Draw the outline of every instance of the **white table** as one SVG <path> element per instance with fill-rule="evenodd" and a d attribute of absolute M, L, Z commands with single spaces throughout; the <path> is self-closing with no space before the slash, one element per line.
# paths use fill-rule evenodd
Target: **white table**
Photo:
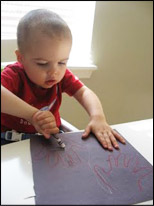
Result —
<path fill-rule="evenodd" d="M 33 188 L 33 183 L 32 170 L 30 150 L 30 140 L 25 140 L 23 141 L 14 143 L 2 146 L 1 147 L 1 178 L 2 182 L 1 189 L 1 198 L 2 196 L 1 204 L 35 204 L 34 198 L 35 194 Z M 113 125 L 112 126 L 113 129 L 117 129 L 126 139 L 128 141 L 153 165 L 153 119 L 146 119 L 148 120 L 143 120 Z M 153 200 L 138 204 L 139 205 L 146 204 L 153 205 Z M 73 129 L 77 130 L 75 127 Z"/>

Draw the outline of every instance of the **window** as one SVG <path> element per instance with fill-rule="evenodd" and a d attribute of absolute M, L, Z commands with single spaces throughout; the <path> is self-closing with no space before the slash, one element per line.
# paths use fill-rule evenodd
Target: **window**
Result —
<path fill-rule="evenodd" d="M 66 21 L 70 28 L 72 32 L 73 38 L 73 44 L 70 56 L 70 59 L 67 66 L 75 70 L 89 69 L 93 70 L 97 69 L 95 65 L 93 65 L 91 54 L 91 46 L 93 26 L 95 9 L 95 1 L 1 1 L 1 27 L 2 49 L 2 62 L 3 60 L 3 54 L 8 52 L 7 48 L 7 44 L 11 44 L 11 42 L 16 41 L 16 33 L 17 25 L 21 17 L 25 15 L 29 11 L 35 9 L 42 8 L 49 9 L 57 13 Z M 3 46 L 3 41 L 5 42 L 4 47 Z M 9 51 L 11 51 L 10 46 L 9 47 Z M 8 60 L 9 62 L 9 57 Z"/>

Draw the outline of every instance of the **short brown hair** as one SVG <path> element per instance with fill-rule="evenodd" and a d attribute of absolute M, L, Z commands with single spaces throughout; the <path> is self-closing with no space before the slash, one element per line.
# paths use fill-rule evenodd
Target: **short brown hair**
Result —
<path fill-rule="evenodd" d="M 21 52 L 23 51 L 26 45 L 25 44 L 30 36 L 34 31 L 40 31 L 45 34 L 52 37 L 62 36 L 67 38 L 71 38 L 72 40 L 72 35 L 70 30 L 66 22 L 57 14 L 49 10 L 45 9 L 37 9 L 29 12 L 24 16 L 23 16 L 19 22 L 17 29 L 17 41 L 18 47 Z"/>

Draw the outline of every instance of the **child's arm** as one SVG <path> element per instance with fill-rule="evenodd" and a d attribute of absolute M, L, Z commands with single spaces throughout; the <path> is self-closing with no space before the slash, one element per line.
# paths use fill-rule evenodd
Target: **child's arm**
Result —
<path fill-rule="evenodd" d="M 23 118 L 30 122 L 35 128 L 38 132 L 42 134 L 47 138 L 51 137 L 50 136 L 50 133 L 53 134 L 60 132 L 56 125 L 55 119 L 51 112 L 47 111 L 41 111 L 34 107 L 30 105 L 15 95 L 7 89 L 1 85 L 1 112 L 9 114 L 14 116 Z"/>
<path fill-rule="evenodd" d="M 94 133 L 97 138 L 102 145 L 106 148 L 110 150 L 113 150 L 112 145 L 116 148 L 118 149 L 119 148 L 118 144 L 116 140 L 117 139 L 123 143 L 125 143 L 125 140 L 116 132 L 109 126 L 106 120 L 103 110 L 102 106 L 99 99 L 98 98 L 95 93 L 85 86 L 84 86 L 76 92 L 74 96 L 85 109 L 88 113 L 90 117 L 90 121 L 85 130 L 84 135 L 83 133 L 83 138 L 87 138 L 90 133 L 90 132 Z"/>

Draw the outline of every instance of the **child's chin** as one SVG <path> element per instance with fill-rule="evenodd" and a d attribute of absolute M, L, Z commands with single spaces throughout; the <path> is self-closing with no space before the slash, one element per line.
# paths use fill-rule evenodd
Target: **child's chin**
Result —
<path fill-rule="evenodd" d="M 46 84 L 41 87 L 47 89 L 49 88 L 52 88 L 55 84 L 46 85 Z"/>
<path fill-rule="evenodd" d="M 49 86 L 45 85 L 37 85 L 38 88 L 47 89 L 54 87 L 52 86 L 54 85 Z"/>
<path fill-rule="evenodd" d="M 51 88 L 55 85 L 47 86 L 43 86 L 45 85 L 41 86 L 42 88 L 47 89 Z"/>

